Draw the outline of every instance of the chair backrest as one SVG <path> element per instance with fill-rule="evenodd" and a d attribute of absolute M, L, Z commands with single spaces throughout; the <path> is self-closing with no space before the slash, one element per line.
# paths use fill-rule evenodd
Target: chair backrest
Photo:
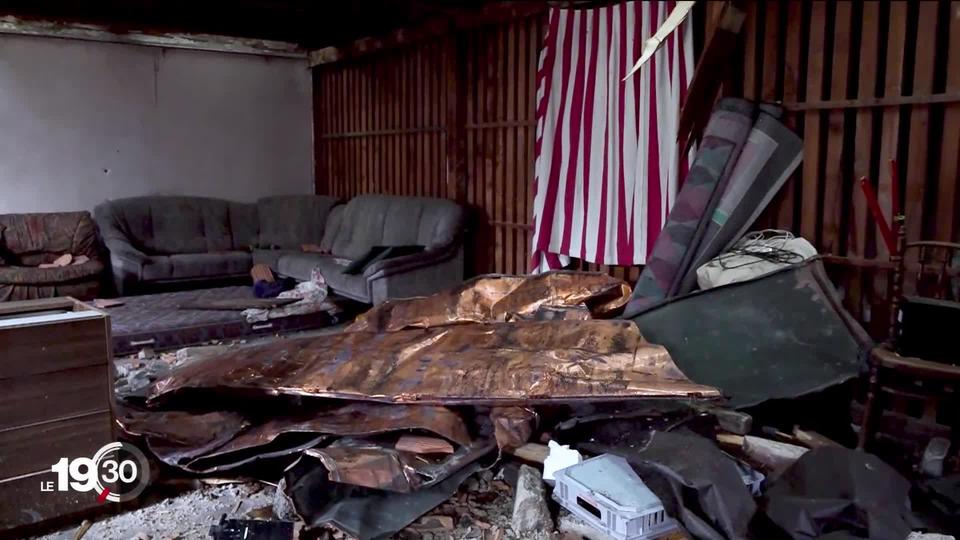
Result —
<path fill-rule="evenodd" d="M 960 358 L 956 355 L 952 332 L 960 323 L 960 244 L 940 241 L 925 241 L 904 243 L 901 229 L 898 250 L 899 254 L 895 270 L 890 335 L 895 349 L 902 354 L 934 361 L 954 362 Z"/>

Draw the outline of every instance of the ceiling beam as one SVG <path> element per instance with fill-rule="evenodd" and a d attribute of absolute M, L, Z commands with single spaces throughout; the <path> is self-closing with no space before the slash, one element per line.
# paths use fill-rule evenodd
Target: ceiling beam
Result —
<path fill-rule="evenodd" d="M 134 31 L 116 32 L 103 25 L 57 22 L 40 20 L 24 19 L 12 16 L 2 16 L 0 20 L 0 34 L 7 34 L 59 38 L 169 48 L 291 58 L 307 58 L 306 52 L 295 43 L 207 34 Z"/>

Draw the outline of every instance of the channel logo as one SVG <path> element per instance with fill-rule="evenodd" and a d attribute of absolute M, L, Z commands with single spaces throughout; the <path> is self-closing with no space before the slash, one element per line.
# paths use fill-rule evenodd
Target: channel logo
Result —
<path fill-rule="evenodd" d="M 41 482 L 41 492 L 62 492 L 71 491 L 84 493 L 93 492 L 99 502 L 124 502 L 132 500 L 141 494 L 148 484 L 150 477 L 149 463 L 143 453 L 134 445 L 124 442 L 113 442 L 102 447 L 90 458 L 83 457 L 72 459 L 64 457 L 51 466 L 50 470 L 57 475 L 57 480 Z"/>

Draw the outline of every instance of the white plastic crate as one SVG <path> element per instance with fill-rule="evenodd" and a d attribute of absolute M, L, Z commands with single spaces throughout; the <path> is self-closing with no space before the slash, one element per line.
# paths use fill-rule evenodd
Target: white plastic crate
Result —
<path fill-rule="evenodd" d="M 643 482 L 623 457 L 605 454 L 555 472 L 556 486 L 553 492 L 553 498 L 573 514 L 609 536 L 618 540 L 647 540 L 657 538 L 678 528 L 676 522 L 666 513 L 660 500 Z"/>

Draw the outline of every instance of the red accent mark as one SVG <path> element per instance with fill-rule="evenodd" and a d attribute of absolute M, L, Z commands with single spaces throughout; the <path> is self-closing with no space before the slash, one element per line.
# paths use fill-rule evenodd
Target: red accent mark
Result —
<path fill-rule="evenodd" d="M 110 492 L 108 488 L 104 488 L 102 492 L 99 495 L 97 499 L 99 503 L 104 503 L 107 499 L 108 496 Z"/>

